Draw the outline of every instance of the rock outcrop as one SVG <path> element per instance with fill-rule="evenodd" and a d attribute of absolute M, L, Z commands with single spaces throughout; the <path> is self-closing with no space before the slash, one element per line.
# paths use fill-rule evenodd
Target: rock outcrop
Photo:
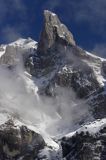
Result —
<path fill-rule="evenodd" d="M 71 33 L 64 24 L 61 23 L 57 15 L 47 10 L 45 10 L 44 13 L 44 24 L 43 29 L 41 33 L 40 40 L 38 46 L 38 53 L 43 54 L 47 54 L 48 51 L 54 47 L 56 47 L 56 45 L 57 43 L 61 45 L 69 45 L 69 44 L 74 46 L 75 44 L 75 40 L 74 42 L 73 35 Z"/>
<path fill-rule="evenodd" d="M 23 126 L 19 126 L 15 124 L 14 125 L 14 121 L 10 119 L 11 120 L 9 120 L 0 126 L 0 160 L 17 160 L 22 157 L 22 160 L 33 160 L 38 157 L 37 156 L 40 150 L 45 148 L 45 143 L 41 135 L 27 128 L 27 126 L 21 125 Z"/>
<path fill-rule="evenodd" d="M 68 87 L 73 89 L 76 93 L 79 98 L 83 98 L 86 99 L 87 103 L 92 106 L 91 109 L 92 110 L 95 117 L 96 118 L 101 118 L 101 114 L 103 116 L 102 118 L 106 116 L 105 105 L 105 101 L 106 97 L 104 93 L 103 93 L 105 90 L 104 86 L 105 72 L 105 61 L 99 57 L 95 56 L 92 55 L 77 46 L 72 35 L 65 26 L 61 23 L 56 14 L 53 13 L 45 10 L 44 15 L 44 27 L 40 37 L 40 40 L 38 44 L 37 54 L 39 55 L 40 64 L 41 68 L 40 73 L 44 76 L 48 75 L 51 72 L 55 70 L 55 73 L 50 82 L 45 89 L 46 94 L 50 95 L 54 95 L 54 93 L 49 93 L 52 92 L 48 89 L 54 88 L 53 91 L 55 91 L 55 87 L 54 83 L 62 87 Z M 102 100 L 95 97 L 98 97 L 98 92 L 99 92 L 102 98 Z M 92 99 L 92 94 L 96 95 L 95 96 L 94 100 L 89 101 L 89 99 Z M 54 31 L 54 27 L 55 29 L 56 27 L 55 32 Z M 66 36 L 63 35 L 68 35 Z M 36 60 L 35 63 L 36 65 Z M 99 101 L 98 103 L 96 102 Z"/>
<path fill-rule="evenodd" d="M 4 53 L 1 57 L 0 59 L 0 63 L 1 65 L 4 64 L 10 67 L 13 67 L 19 65 L 19 66 L 24 64 L 25 63 L 26 63 L 27 58 L 31 57 L 30 56 L 30 54 L 34 54 L 36 50 L 36 43 L 38 43 L 29 38 L 27 39 L 23 39 L 21 38 L 16 41 L 10 44 L 5 47 Z M 31 47 L 30 49 L 30 45 L 32 45 Z"/>
<path fill-rule="evenodd" d="M 9 45 L 6 47 L 6 49 L 5 54 L 1 57 L 0 62 L 0 64 L 5 64 L 9 66 L 15 66 L 19 61 L 19 57 L 20 59 L 19 54 L 19 48 Z"/>

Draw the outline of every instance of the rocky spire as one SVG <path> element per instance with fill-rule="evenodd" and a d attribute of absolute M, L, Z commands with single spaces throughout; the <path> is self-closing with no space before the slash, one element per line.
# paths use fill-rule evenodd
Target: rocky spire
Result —
<path fill-rule="evenodd" d="M 45 10 L 44 13 L 44 24 L 43 29 L 41 33 L 40 40 L 38 46 L 38 52 L 41 53 L 46 53 L 48 49 L 52 48 L 52 46 L 54 46 L 57 42 L 57 41 L 61 43 L 62 43 L 62 42 L 66 44 L 75 45 L 75 40 L 74 42 L 73 35 L 71 33 L 64 24 L 61 23 L 57 15 L 47 10 Z"/>

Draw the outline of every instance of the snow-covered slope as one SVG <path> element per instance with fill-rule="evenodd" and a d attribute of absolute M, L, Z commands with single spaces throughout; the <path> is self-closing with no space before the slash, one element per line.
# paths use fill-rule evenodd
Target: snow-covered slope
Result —
<path fill-rule="evenodd" d="M 28 49 L 27 48 L 31 49 L 29 48 L 35 48 L 35 50 L 37 46 L 37 42 L 30 38 L 26 39 L 22 38 L 19 38 L 19 39 L 15 41 L 10 43 L 9 45 L 21 47 Z"/>
<path fill-rule="evenodd" d="M 99 133 L 99 131 L 105 127 L 106 127 L 106 119 L 105 118 L 103 119 L 99 119 L 95 121 L 91 122 L 90 123 L 83 126 L 74 132 L 70 133 L 64 136 L 67 138 L 74 136 L 74 134 L 78 133 L 79 135 L 81 132 L 85 132 L 85 134 L 88 130 L 89 134 L 94 135 L 98 133 Z"/>
<path fill-rule="evenodd" d="M 91 66 L 94 71 L 95 75 L 96 76 L 99 83 L 103 86 L 105 85 L 106 81 L 105 77 L 103 73 L 102 67 L 102 63 L 106 61 L 106 59 L 99 57 L 88 52 L 86 52 L 88 56 L 92 58 L 92 60 L 90 61 L 88 61 L 88 65 Z"/>
<path fill-rule="evenodd" d="M 0 48 L 0 57 L 5 53 L 6 45 L 1 45 Z"/>
<path fill-rule="evenodd" d="M 14 74 L 10 82 L 4 81 L 5 83 L 9 83 L 10 87 L 6 85 L 2 94 L 3 95 L 0 99 L 1 106 L 0 121 L 0 125 L 6 123 L 11 117 L 14 121 L 14 125 L 18 127 L 25 126 L 30 130 L 40 134 L 43 138 L 47 146 L 45 146 L 43 150 L 40 151 L 38 155 L 41 160 L 44 156 L 50 160 L 54 160 L 57 159 L 62 160 L 62 149 L 58 140 L 59 139 L 66 134 L 65 139 L 70 139 L 77 133 L 79 134 L 83 132 L 89 132 L 93 136 L 98 133 L 101 129 L 105 127 L 106 123 L 106 119 L 97 120 L 93 122 L 93 116 L 87 113 L 89 107 L 84 111 L 82 103 L 84 107 L 87 106 L 84 100 L 78 100 L 74 95 L 73 91 L 70 90 L 71 94 L 68 91 L 59 87 L 59 83 L 58 82 L 54 89 L 52 85 L 53 80 L 56 74 L 62 74 L 64 75 L 76 73 L 76 71 L 73 71 L 73 66 L 69 65 L 63 65 L 59 71 L 58 63 L 57 66 L 51 71 L 46 74 L 44 74 L 39 77 L 33 76 L 29 73 L 23 67 L 14 71 L 8 71 L 13 73 L 9 75 L 7 76 L 3 73 L 4 78 L 10 77 Z M 105 87 L 105 77 L 101 70 L 102 63 L 106 59 L 102 59 L 87 52 L 86 52 L 90 59 L 84 59 L 83 62 L 87 64 L 94 72 L 94 75 L 100 86 Z M 29 56 L 31 54 L 36 54 L 37 43 L 32 40 L 29 41 L 24 39 L 20 39 L 8 45 L 15 47 L 21 47 L 20 52 L 21 50 L 23 54 L 23 49 L 27 50 Z M 43 94 L 47 88 L 51 90 L 49 90 L 53 95 L 54 90 L 57 95 L 56 99 L 51 101 L 49 98 L 45 99 L 37 93 Z M 89 124 L 85 125 L 82 128 L 78 123 L 84 119 L 86 114 L 87 117 L 84 123 L 90 121 Z M 81 105 L 80 109 L 82 113 L 74 113 L 78 110 L 74 107 L 80 105 Z M 62 116 L 58 110 L 58 107 L 54 107 L 54 102 L 56 106 L 61 105 L 60 109 L 63 115 Z M 12 86 L 13 88 L 18 85 L 18 91 L 16 87 L 12 92 L 8 91 Z M 78 77 L 77 82 L 82 85 L 81 79 Z M 15 106 L 21 106 L 21 104 L 26 107 L 18 108 Z M 73 104 L 74 109 L 67 107 Z M 74 114 L 73 117 L 75 118 L 69 118 L 70 114 Z M 72 100 L 70 101 L 68 100 L 71 95 Z M 49 110 L 49 106 L 50 107 L 55 109 Z M 5 104 L 4 101 L 3 96 L 5 96 Z M 7 52 L 8 55 L 12 54 Z M 47 87 L 51 84 L 50 88 Z M 16 115 L 19 119 L 15 118 Z M 6 45 L 4 49 L 6 51 Z M 85 70 L 84 72 L 85 76 L 86 74 Z M 90 83 L 87 82 L 85 77 L 85 82 Z M 5 56 L 5 51 L 3 53 Z M 3 68 L 3 72 L 5 72 L 4 70 Z M 65 95 L 63 94 L 65 91 Z M 1 73 L 2 75 L 2 70 Z M 2 87 L 0 90 L 1 91 Z M 2 80 L 3 81 L 3 77 Z M 63 88 L 63 84 L 62 87 Z"/>

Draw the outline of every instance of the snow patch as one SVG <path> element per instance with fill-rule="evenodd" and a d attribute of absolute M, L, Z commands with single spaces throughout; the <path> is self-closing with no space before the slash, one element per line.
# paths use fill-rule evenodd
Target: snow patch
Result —
<path fill-rule="evenodd" d="M 77 131 L 78 135 L 79 134 L 82 132 L 88 132 L 92 135 L 99 133 L 100 130 L 106 126 L 106 118 L 102 119 L 101 120 L 99 119 L 95 121 L 83 126 L 77 130 L 66 135 L 64 136 L 67 138 L 69 138 L 75 135 Z"/>
<path fill-rule="evenodd" d="M 102 58 L 91 53 L 87 51 L 85 51 L 87 55 L 92 56 L 90 57 L 98 59 L 102 61 L 106 60 L 105 58 Z"/>
<path fill-rule="evenodd" d="M 4 53 L 5 55 L 6 45 L 0 45 L 0 58 Z"/>
<path fill-rule="evenodd" d="M 9 115 L 6 113 L 0 113 L 0 125 L 4 124 L 5 122 L 9 120 Z"/>
<path fill-rule="evenodd" d="M 34 47 L 37 45 L 37 42 L 33 40 L 30 38 L 26 39 L 20 38 L 14 42 L 10 43 L 10 45 L 19 46 L 24 46 L 25 48 Z"/>
<path fill-rule="evenodd" d="M 106 81 L 105 77 L 103 76 L 101 67 L 102 65 L 102 63 L 105 59 L 106 61 L 106 59 L 102 58 L 101 58 L 86 51 L 86 54 L 93 58 L 93 60 L 89 61 L 91 60 L 87 61 L 89 60 L 83 60 L 86 61 L 87 64 L 91 67 L 92 67 L 93 70 L 97 80 L 101 87 L 102 86 L 103 87 L 105 85 Z"/>

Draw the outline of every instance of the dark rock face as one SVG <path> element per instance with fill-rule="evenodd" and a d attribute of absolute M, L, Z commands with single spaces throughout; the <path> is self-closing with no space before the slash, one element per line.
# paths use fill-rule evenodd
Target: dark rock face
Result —
<path fill-rule="evenodd" d="M 91 95 L 91 97 L 88 101 L 88 102 L 92 107 L 93 114 L 96 119 L 106 117 L 106 106 L 105 108 L 106 104 L 106 92 L 104 88 L 101 88 L 99 89 Z"/>
<path fill-rule="evenodd" d="M 30 73 L 35 76 L 39 75 L 39 73 L 42 75 L 46 75 L 53 71 L 55 69 L 57 70 L 55 75 L 54 76 L 52 81 L 57 84 L 64 87 L 72 87 L 80 98 L 84 98 L 90 94 L 98 88 L 99 88 L 99 83 L 98 83 L 93 70 L 88 64 L 83 61 L 85 60 L 94 61 L 94 59 L 85 53 L 85 51 L 77 46 L 73 38 L 72 34 L 68 31 L 67 27 L 63 25 L 55 14 L 49 11 L 45 11 L 44 14 L 44 24 L 39 43 L 38 42 L 38 47 L 36 57 L 33 54 L 27 61 L 27 63 L 30 69 Z M 62 67 L 66 65 L 67 67 L 67 71 L 63 71 Z M 33 59 L 33 66 L 30 60 L 30 59 Z M 49 84 L 46 89 L 44 90 L 48 90 L 48 89 Z M 70 72 L 70 67 L 72 68 Z M 51 86 L 51 81 L 50 84 Z"/>
<path fill-rule="evenodd" d="M 103 61 L 102 66 L 103 73 L 106 74 L 106 61 Z"/>
<path fill-rule="evenodd" d="M 64 70 L 63 70 L 57 74 L 57 81 L 56 83 L 61 86 L 64 87 L 72 87 L 77 94 L 79 96 L 77 97 L 84 98 L 94 91 L 96 90 L 96 89 L 99 85 L 93 74 L 93 71 L 88 66 L 88 69 L 86 65 L 85 67 L 82 71 L 79 67 L 75 68 L 70 69 L 72 70 L 67 69 L 70 67 L 68 67 Z M 88 76 L 89 75 L 91 76 Z"/>
<path fill-rule="evenodd" d="M 77 133 L 73 136 L 70 138 L 63 138 L 62 141 L 61 145 L 62 145 L 63 152 L 63 156 L 64 158 L 65 156 L 66 160 L 105 160 L 106 158 L 106 128 L 104 127 L 105 128 L 101 129 L 99 133 L 95 135 L 90 135 L 89 132 L 84 133 L 86 132 Z"/>
<path fill-rule="evenodd" d="M 19 127 L 14 125 L 13 121 L 11 119 L 4 124 L 0 126 L 0 160 L 18 160 L 18 158 L 23 157 L 22 160 L 34 160 L 36 158 L 39 151 L 44 148 L 45 144 L 44 140 L 43 140 L 42 136 L 35 132 L 30 130 L 25 126 L 21 126 Z"/>
<path fill-rule="evenodd" d="M 61 23 L 57 15 L 49 11 L 44 11 L 44 25 L 41 33 L 40 38 L 38 45 L 37 52 L 38 57 L 40 66 L 40 68 L 44 69 L 45 68 L 51 67 L 53 68 L 56 64 L 57 63 L 61 63 L 62 59 L 62 57 L 66 57 L 65 53 L 66 47 L 71 46 L 75 46 L 75 42 L 71 33 L 64 24 Z M 36 62 L 35 60 L 35 62 L 34 65 Z"/>
<path fill-rule="evenodd" d="M 75 42 L 71 33 L 72 32 L 69 32 L 66 26 L 59 21 L 61 20 L 59 20 L 57 15 L 49 11 L 44 11 L 44 24 L 43 29 L 41 33 L 40 40 L 38 46 L 38 52 L 43 54 L 47 53 L 48 50 L 52 48 L 53 48 L 53 45 L 55 48 L 56 43 L 59 43 L 65 45 L 71 44 L 69 45 L 75 45 Z"/>
<path fill-rule="evenodd" d="M 52 91 L 55 91 L 55 84 L 57 84 L 60 86 L 64 87 L 73 88 L 79 98 L 83 98 L 87 100 L 92 94 L 93 93 L 98 94 L 98 90 L 101 90 L 101 87 L 94 72 L 94 67 L 99 67 L 102 72 L 105 73 L 105 62 L 101 62 L 99 58 L 91 56 L 88 54 L 82 49 L 77 46 L 74 40 L 72 35 L 68 30 L 60 21 L 57 16 L 53 13 L 45 10 L 44 15 L 44 26 L 41 34 L 39 44 L 38 42 L 37 54 L 35 55 L 31 55 L 29 59 L 27 59 L 27 65 L 30 69 L 30 73 L 35 76 L 46 76 L 52 72 L 52 71 L 56 71 L 53 77 L 49 81 L 48 85 L 43 89 L 46 95 L 52 96 L 55 93 L 51 93 L 51 88 L 53 88 Z M 95 117 L 100 118 L 102 114 L 104 118 L 105 114 L 106 116 L 106 111 L 103 115 L 101 111 L 105 111 L 105 105 L 106 103 L 102 103 L 104 102 L 106 98 L 102 95 L 103 101 L 99 103 L 100 108 L 102 107 L 102 109 L 97 109 L 97 105 L 94 105 L 97 100 L 96 99 L 91 102 L 88 103 L 93 106 L 95 107 L 92 107 L 94 115 L 97 111 L 98 112 Z M 98 66 L 92 66 L 97 64 Z M 31 60 L 33 60 L 33 64 L 32 62 Z M 90 64 L 94 64 L 92 65 L 88 65 Z M 41 92 L 38 93 L 42 93 L 42 90 Z M 63 68 L 65 67 L 66 69 Z"/>

